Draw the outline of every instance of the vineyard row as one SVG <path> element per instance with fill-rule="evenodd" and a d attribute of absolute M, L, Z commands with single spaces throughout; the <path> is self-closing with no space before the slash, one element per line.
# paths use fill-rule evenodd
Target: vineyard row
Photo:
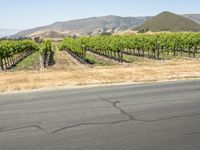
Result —
<path fill-rule="evenodd" d="M 200 54 L 200 33 L 160 33 L 162 34 L 146 35 L 142 34 L 136 35 L 112 36 L 103 36 L 87 37 L 83 37 L 75 39 L 71 38 L 66 38 L 60 45 L 60 49 L 66 49 L 81 59 L 85 59 L 86 55 L 86 51 L 90 51 L 107 57 L 121 62 L 126 61 L 123 59 L 123 55 L 130 55 L 139 56 L 157 59 L 166 59 L 171 55 L 175 56 L 196 57 Z"/>
<path fill-rule="evenodd" d="M 54 63 L 54 52 L 52 48 L 52 42 L 49 40 L 45 41 L 41 43 L 37 43 L 31 40 L 4 40 L 0 41 L 0 70 L 10 69 L 11 67 L 15 65 L 20 61 L 29 55 L 30 55 L 34 52 L 39 51 L 41 55 L 43 64 L 44 68 L 45 67 Z"/>

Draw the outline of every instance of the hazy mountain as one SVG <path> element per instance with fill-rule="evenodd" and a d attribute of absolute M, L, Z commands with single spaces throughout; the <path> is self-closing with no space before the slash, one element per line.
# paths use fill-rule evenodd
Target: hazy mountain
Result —
<path fill-rule="evenodd" d="M 21 30 L 13 29 L 0 29 L 0 38 L 10 36 L 14 34 L 15 34 Z"/>
<path fill-rule="evenodd" d="M 11 37 L 14 38 L 27 37 L 31 37 L 42 36 L 42 34 L 46 34 L 44 35 L 52 34 L 52 30 L 53 32 L 54 37 L 62 37 L 62 35 L 66 36 L 67 35 L 78 35 L 76 36 L 85 35 L 93 35 L 106 32 L 111 32 L 113 33 L 120 30 L 121 31 L 133 28 L 142 24 L 151 17 L 129 17 L 109 16 L 104 16 L 102 17 L 95 17 L 83 19 L 73 20 L 62 22 L 57 22 L 53 24 L 47 26 L 39 27 L 32 29 L 23 31 L 16 34 Z M 51 32 L 51 33 L 47 33 L 50 32 Z"/>
<path fill-rule="evenodd" d="M 100 34 L 106 32 L 116 33 L 116 32 L 129 30 L 133 28 L 139 30 L 137 29 L 147 28 L 151 29 L 153 31 L 161 31 L 165 30 L 174 31 L 199 31 L 199 25 L 197 25 L 197 22 L 200 23 L 200 14 L 192 14 L 178 15 L 168 12 L 164 12 L 154 17 L 123 17 L 115 16 L 109 15 L 111 16 L 96 17 L 81 19 L 73 20 L 62 22 L 57 22 L 50 25 L 45 26 L 41 27 L 38 27 L 20 32 L 10 37 L 13 37 L 11 38 L 30 37 L 35 37 L 39 36 L 43 38 L 59 38 L 57 39 L 63 38 L 68 35 L 74 35 L 78 36 L 85 35 L 95 35 Z M 12 31 L 9 35 L 13 34 L 13 32 Z"/>
<path fill-rule="evenodd" d="M 183 15 L 183 16 L 193 20 L 194 21 L 195 21 L 200 24 L 200 14 L 187 14 Z"/>
<path fill-rule="evenodd" d="M 192 20 L 187 18 L 180 15 L 175 14 L 170 12 L 164 12 L 148 20 L 143 24 L 133 29 L 134 30 L 142 31 L 146 31 L 149 30 L 153 32 L 166 31 L 176 32 L 185 31 L 193 31 L 195 32 L 200 31 L 200 24 Z"/>

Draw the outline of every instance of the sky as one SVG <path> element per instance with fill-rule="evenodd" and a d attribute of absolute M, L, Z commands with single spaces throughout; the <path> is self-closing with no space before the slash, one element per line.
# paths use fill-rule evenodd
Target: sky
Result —
<path fill-rule="evenodd" d="M 31 28 L 41 26 L 47 25 L 59 21 L 65 21 L 73 19 L 85 18 L 89 17 L 110 15 L 127 16 L 153 16 L 164 11 L 170 11 L 179 14 L 186 14 L 191 13 L 195 14 L 200 14 L 200 0 L 0 0 L 0 28 L 13 29 L 18 29 L 22 30 Z"/>

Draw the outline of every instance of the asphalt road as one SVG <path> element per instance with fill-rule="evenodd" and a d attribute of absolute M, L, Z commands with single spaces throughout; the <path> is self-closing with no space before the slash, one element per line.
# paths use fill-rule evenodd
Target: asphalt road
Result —
<path fill-rule="evenodd" d="M 50 91 L 46 91 L 23 93 L 18 94 L 0 95 L 0 150 L 200 150 L 200 81 L 183 81 L 181 82 L 173 82 L 154 84 L 128 85 L 78 89 Z"/>

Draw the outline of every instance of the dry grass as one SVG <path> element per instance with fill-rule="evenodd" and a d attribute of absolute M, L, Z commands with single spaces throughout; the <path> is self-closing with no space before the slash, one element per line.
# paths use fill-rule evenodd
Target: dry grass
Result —
<path fill-rule="evenodd" d="M 55 69 L 48 69 L 43 72 L 36 71 L 16 72 L 6 72 L 0 73 L 0 91 L 2 92 L 6 91 L 19 90 L 35 89 L 40 88 L 62 86 L 66 85 L 70 86 L 75 85 L 100 84 L 114 83 L 131 82 L 146 82 L 159 81 L 170 80 L 185 79 L 189 79 L 200 78 L 200 61 L 196 60 L 171 60 L 169 61 L 155 61 L 145 62 L 133 65 L 126 65 L 126 64 L 118 66 L 102 67 L 83 67 L 72 69 L 63 70 Z"/>

